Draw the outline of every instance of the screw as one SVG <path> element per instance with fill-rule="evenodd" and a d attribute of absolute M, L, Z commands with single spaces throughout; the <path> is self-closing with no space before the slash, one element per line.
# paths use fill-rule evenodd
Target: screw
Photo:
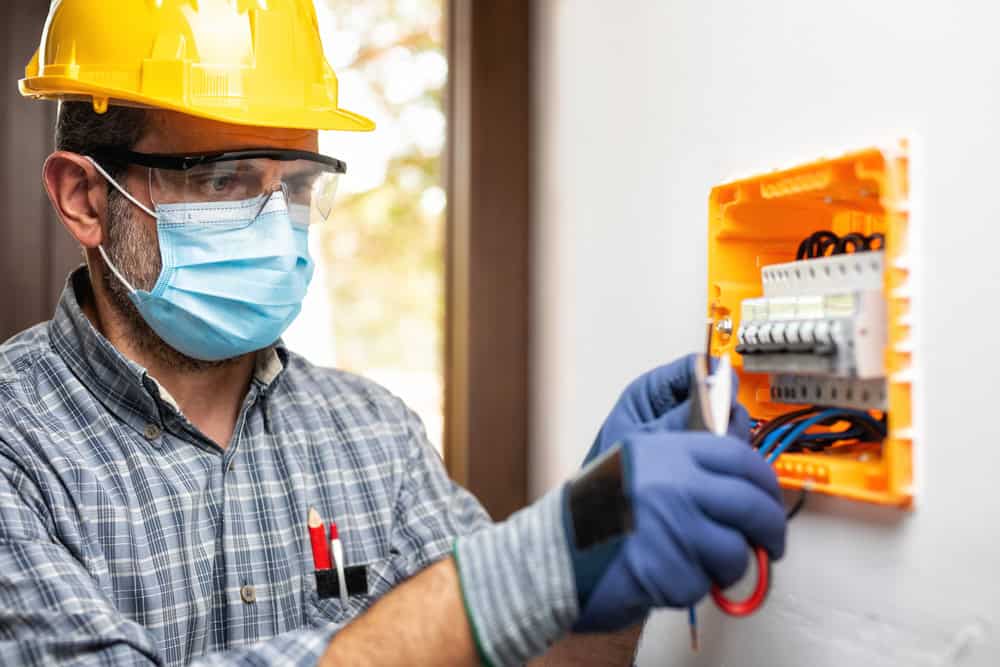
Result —
<path fill-rule="evenodd" d="M 727 317 L 721 319 L 716 323 L 715 328 L 718 333 L 723 336 L 730 336 L 733 331 L 733 323 L 731 318 Z"/>

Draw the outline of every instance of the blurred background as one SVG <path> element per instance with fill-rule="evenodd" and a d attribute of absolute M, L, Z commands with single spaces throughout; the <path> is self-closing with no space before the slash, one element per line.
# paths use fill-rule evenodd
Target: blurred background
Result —
<path fill-rule="evenodd" d="M 320 151 L 347 161 L 348 173 L 339 190 L 337 217 L 311 238 L 317 269 L 303 312 L 284 337 L 288 345 L 315 363 L 349 370 L 376 380 L 404 399 L 423 419 L 431 442 L 442 452 L 443 427 L 444 275 L 445 212 L 447 203 L 442 170 L 446 132 L 445 87 L 448 79 L 444 0 L 319 0 L 316 5 L 327 58 L 340 77 L 340 96 L 353 102 L 378 124 L 374 134 L 321 133 Z"/>
<path fill-rule="evenodd" d="M 617 394 L 638 373 L 699 348 L 705 305 L 707 193 L 716 183 L 857 148 L 909 139 L 914 230 L 917 501 L 909 513 L 816 497 L 790 527 L 788 554 L 775 568 L 775 582 L 766 609 L 749 619 L 732 620 L 703 604 L 701 654 L 691 655 L 682 612 L 655 613 L 640 647 L 639 665 L 1000 665 L 1000 621 L 991 569 L 1000 561 L 1000 504 L 994 382 L 1000 367 L 988 342 L 999 324 L 1000 276 L 993 254 L 1000 241 L 994 164 L 1000 152 L 1000 52 L 994 45 L 1000 10 L 989 2 L 762 0 L 758 2 L 654 0 L 316 0 L 327 53 L 340 77 L 342 98 L 380 124 L 374 135 L 324 135 L 322 148 L 350 165 L 335 223 L 311 240 L 320 268 L 302 316 L 287 335 L 289 344 L 315 361 L 372 376 L 416 407 L 455 479 L 471 488 L 499 519 L 558 484 L 576 469 Z M 34 48 L 48 3 L 9 0 L 0 12 L 0 53 L 9 84 L 0 106 L 0 186 L 7 208 L 0 220 L 0 334 L 6 336 L 48 317 L 67 272 L 79 256 L 49 212 L 37 175 L 50 146 L 54 107 L 21 101 L 13 87 Z"/>

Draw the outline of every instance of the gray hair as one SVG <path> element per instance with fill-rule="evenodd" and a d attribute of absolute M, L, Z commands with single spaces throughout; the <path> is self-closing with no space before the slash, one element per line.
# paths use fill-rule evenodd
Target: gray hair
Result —
<path fill-rule="evenodd" d="M 92 156 L 97 149 L 110 147 L 132 149 L 145 131 L 147 120 L 147 111 L 141 108 L 110 106 L 105 114 L 97 114 L 90 102 L 65 101 L 60 103 L 56 127 L 55 138 L 56 150 Z M 102 164 L 116 180 L 120 178 L 125 170 L 125 164 Z"/>

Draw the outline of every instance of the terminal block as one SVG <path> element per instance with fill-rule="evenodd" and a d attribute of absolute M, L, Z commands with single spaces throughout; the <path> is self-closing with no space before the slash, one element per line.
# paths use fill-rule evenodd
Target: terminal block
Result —
<path fill-rule="evenodd" d="M 720 184 L 711 190 L 709 205 L 708 248 L 708 311 L 715 324 L 711 347 L 714 355 L 728 355 L 740 378 L 739 399 L 755 419 L 767 421 L 810 405 L 826 408 L 856 408 L 887 424 L 887 436 L 881 442 L 862 440 L 819 449 L 803 449 L 778 455 L 774 464 L 782 485 L 868 502 L 906 507 L 912 505 L 915 436 L 912 421 L 914 361 L 912 304 L 914 289 L 909 200 L 909 159 L 905 142 L 885 148 L 872 148 Z M 801 252 L 804 240 L 824 229 L 836 237 L 881 238 L 881 243 L 835 250 L 840 254 Z"/>

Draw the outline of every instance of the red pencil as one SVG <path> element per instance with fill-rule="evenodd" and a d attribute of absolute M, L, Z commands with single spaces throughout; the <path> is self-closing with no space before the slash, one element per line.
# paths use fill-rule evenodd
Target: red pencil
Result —
<path fill-rule="evenodd" d="M 316 570 L 328 570 L 332 568 L 329 549 L 329 544 L 326 538 L 325 531 L 322 519 L 316 509 L 311 507 L 308 516 L 308 523 L 314 566 Z"/>

